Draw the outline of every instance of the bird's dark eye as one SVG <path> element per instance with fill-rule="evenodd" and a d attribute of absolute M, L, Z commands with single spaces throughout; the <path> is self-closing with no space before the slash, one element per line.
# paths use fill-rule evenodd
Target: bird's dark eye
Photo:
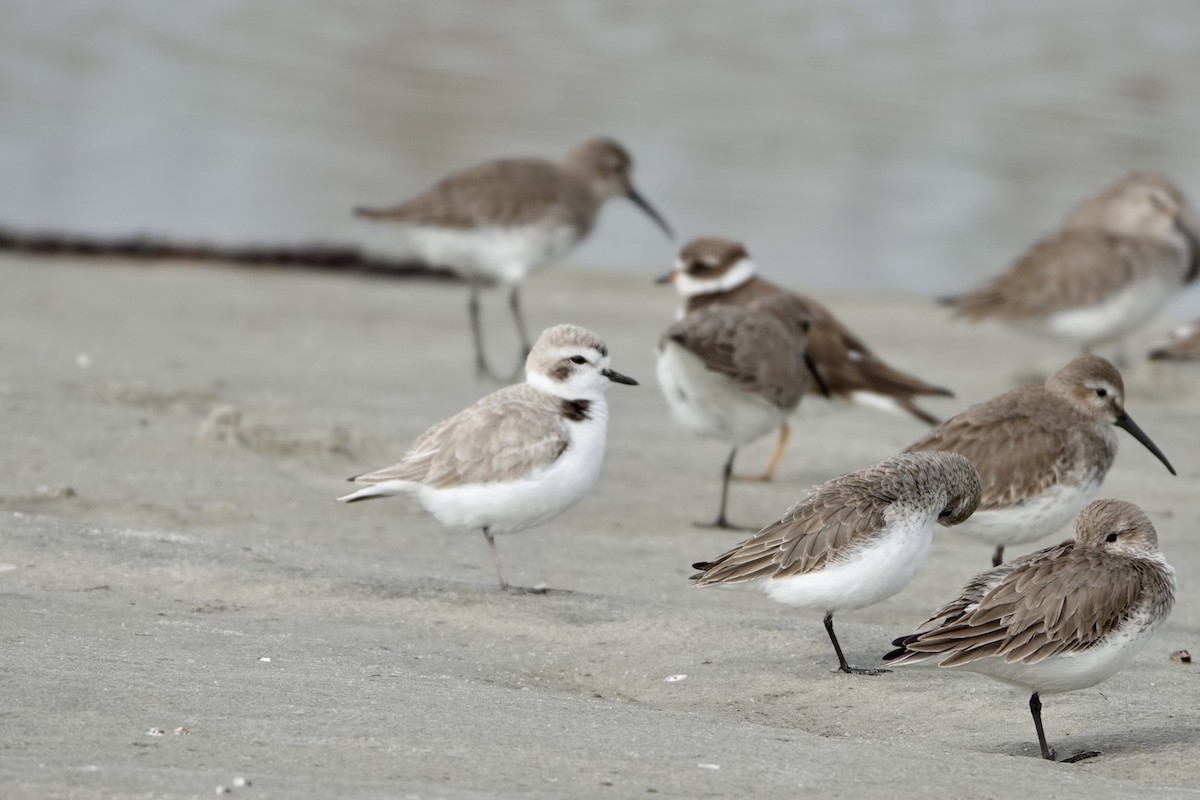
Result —
<path fill-rule="evenodd" d="M 1109 543 L 1115 542 L 1118 538 L 1118 534 L 1114 532 L 1109 534 L 1105 537 L 1105 541 Z"/>
<path fill-rule="evenodd" d="M 577 355 L 570 358 L 569 360 L 573 363 L 581 365 L 587 362 L 586 358 L 579 355 Z"/>
<path fill-rule="evenodd" d="M 1106 397 L 1108 393 L 1106 389 L 1102 387 L 1094 389 L 1096 396 L 1102 398 Z"/>

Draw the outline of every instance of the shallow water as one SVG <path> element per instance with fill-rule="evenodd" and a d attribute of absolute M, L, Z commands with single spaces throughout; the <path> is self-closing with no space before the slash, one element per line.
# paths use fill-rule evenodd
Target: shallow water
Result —
<path fill-rule="evenodd" d="M 1133 168 L 1160 169 L 1200 195 L 1200 166 L 1193 157 L 1200 139 L 1200 6 L 1187 2 L 951 2 L 841 3 L 801 9 L 780 0 L 725 2 L 345 2 L 294 1 L 189 4 L 138 2 L 7 3 L 0 35 L 0 222 L 101 232 L 143 231 L 230 241 L 315 239 L 360 242 L 374 233 L 347 213 L 356 204 L 398 200 L 453 168 L 502 154 L 558 154 L 596 132 L 617 136 L 635 152 L 638 184 L 683 236 L 725 234 L 746 240 L 764 272 L 791 285 L 815 290 L 896 291 L 931 295 L 972 285 L 998 270 L 1060 219 L 1079 198 Z M 615 202 L 573 262 L 586 268 L 658 271 L 670 264 L 675 248 L 628 203 Z M 1200 310 L 1192 297 L 1173 310 L 1178 314 Z"/>

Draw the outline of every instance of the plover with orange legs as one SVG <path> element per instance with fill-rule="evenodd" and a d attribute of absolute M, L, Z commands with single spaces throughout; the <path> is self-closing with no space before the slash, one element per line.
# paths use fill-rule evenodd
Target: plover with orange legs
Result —
<path fill-rule="evenodd" d="M 954 453 L 914 453 L 899 455 L 868 468 L 836 478 L 816 487 L 777 521 L 713 561 L 693 564 L 700 572 L 690 578 L 695 586 L 726 586 L 742 584 L 759 589 L 778 602 L 824 613 L 824 623 L 842 672 L 873 674 L 886 670 L 852 668 L 848 664 L 832 626 L 834 612 L 868 607 L 898 593 L 912 581 L 927 556 L 935 524 L 956 525 L 969 518 L 980 500 L 980 479 L 969 460 Z"/>
<path fill-rule="evenodd" d="M 1041 695 L 1087 688 L 1107 679 L 1130 663 L 1172 609 L 1176 590 L 1175 574 L 1159 550 L 1155 528 L 1144 512 L 1132 503 L 1116 500 L 1095 500 L 1076 519 L 1073 540 L 1022 557 L 972 578 L 957 598 L 939 609 L 911 635 L 894 640 L 897 649 L 883 656 L 893 666 L 932 660 L 944 668 L 963 668 L 1031 690 L 1030 707 L 1043 759 L 1056 760 L 1056 753 L 1047 743 L 1041 719 Z M 1100 755 L 1091 750 L 1063 760 L 1069 762 Z"/>
<path fill-rule="evenodd" d="M 1200 361 L 1200 319 L 1177 328 L 1170 333 L 1167 339 L 1154 347 L 1148 354 L 1148 358 L 1152 360 L 1169 361 Z"/>
<path fill-rule="evenodd" d="M 692 240 L 682 250 L 674 270 L 658 279 L 660 283 L 671 282 L 684 300 L 681 315 L 715 304 L 746 305 L 765 297 L 784 294 L 797 298 L 812 319 L 805 344 L 818 380 L 809 381 L 808 392 L 910 415 L 928 424 L 936 424 L 939 420 L 917 405 L 914 398 L 925 396 L 953 396 L 951 392 L 894 369 L 876 356 L 866 344 L 843 324 L 825 307 L 811 298 L 782 288 L 760 277 L 744 245 L 729 239 L 708 237 Z M 784 423 L 775 449 L 762 475 L 747 479 L 770 481 L 789 437 L 789 427 Z"/>
<path fill-rule="evenodd" d="M 1095 347 L 1117 341 L 1149 320 L 1183 287 L 1200 277 L 1200 250 L 1194 214 L 1181 191 L 1162 175 L 1136 172 L 1082 204 L 1069 218 L 1061 231 L 1039 242 L 1007 271 L 980 289 L 941 300 L 955 309 L 957 316 L 973 321 L 995 320 L 1076 343 L 1087 353 Z"/>
<path fill-rule="evenodd" d="M 450 267 L 471 281 L 469 311 L 478 375 L 497 377 L 487 364 L 479 318 L 479 296 L 481 283 L 497 281 L 509 288 L 509 303 L 525 357 L 531 349 L 519 301 L 520 285 L 530 273 L 562 259 L 589 234 L 605 201 L 616 196 L 628 197 L 670 236 L 674 235 L 666 221 L 635 188 L 632 179 L 632 157 L 616 140 L 601 137 L 589 140 L 566 155 L 560 163 L 534 158 L 513 158 L 490 161 L 449 175 L 424 193 L 391 207 L 355 209 L 357 216 L 398 224 L 404 251 L 433 265 Z"/>
<path fill-rule="evenodd" d="M 1169 461 L 1124 409 L 1124 379 L 1113 364 L 1099 356 L 1080 356 L 1049 376 L 1043 386 L 1023 387 L 970 407 L 939 425 L 909 447 L 908 451 L 953 451 L 968 457 L 979 471 L 984 490 L 978 511 L 958 530 L 994 546 L 993 567 L 1002 563 L 1005 546 L 1034 541 L 1062 529 L 1096 493 L 1115 458 L 1119 441 L 1111 426 L 1124 428 L 1175 474 Z"/>
<path fill-rule="evenodd" d="M 430 428 L 418 438 L 398 464 L 350 479 L 364 487 L 337 500 L 351 502 L 393 495 L 411 495 L 441 523 L 449 527 L 482 530 L 491 551 L 501 589 L 511 588 L 504 579 L 494 535 L 524 530 L 555 517 L 577 502 L 596 483 L 604 456 L 608 411 L 604 393 L 613 382 L 636 386 L 636 381 L 611 369 L 608 349 L 593 332 L 574 325 L 559 325 L 545 330 L 533 347 L 526 363 L 526 382 L 496 390 L 458 414 Z"/>
<path fill-rule="evenodd" d="M 722 472 L 721 502 L 713 527 L 731 528 L 726 515 L 730 479 L 738 448 L 780 427 L 801 401 L 807 384 L 809 368 L 805 356 L 805 336 L 808 325 L 807 313 L 797 298 L 782 294 L 766 296 L 744 306 L 713 305 L 688 313 L 669 327 L 660 340 L 656 374 L 674 420 L 703 437 L 721 439 L 732 446 Z"/>

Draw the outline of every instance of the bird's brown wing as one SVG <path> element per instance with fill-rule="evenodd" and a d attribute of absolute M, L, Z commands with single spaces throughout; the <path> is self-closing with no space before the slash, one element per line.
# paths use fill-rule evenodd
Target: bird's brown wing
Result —
<path fill-rule="evenodd" d="M 696 585 L 736 583 L 768 577 L 785 577 L 812 572 L 873 539 L 884 531 L 886 510 L 895 499 L 879 492 L 869 476 L 858 472 L 824 484 L 789 509 L 781 519 L 712 561 L 693 564 L 701 572 L 691 578 Z"/>
<path fill-rule="evenodd" d="M 966 456 L 975 466 L 981 476 L 982 494 L 978 510 L 1006 507 L 1041 494 L 1060 481 L 1072 466 L 1073 455 L 1068 449 L 1068 431 L 1045 408 L 1048 396 L 1042 387 L 1026 387 L 974 406 L 936 426 L 910 446 L 907 451 L 950 451 Z"/>
<path fill-rule="evenodd" d="M 950 300 L 959 316 L 976 320 L 990 318 L 1014 321 L 1101 302 L 1135 278 L 1138 248 L 1153 247 L 1153 242 L 1122 237 L 1096 229 L 1069 229 L 1039 242 L 1007 271 L 977 291 L 966 293 Z"/>
<path fill-rule="evenodd" d="M 562 174 L 553 163 L 538 159 L 502 159 L 484 163 L 447 176 L 425 192 L 395 206 L 376 209 L 361 208 L 356 213 L 371 219 L 409 223 L 416 225 L 465 229 L 494 226 L 511 227 L 544 221 L 556 208 L 569 209 L 573 205 L 568 201 L 579 189 L 563 179 Z"/>
<path fill-rule="evenodd" d="M 804 358 L 803 340 L 772 314 L 731 305 L 711 305 L 688 314 L 668 328 L 663 338 L 676 343 L 700 359 L 707 369 L 731 378 L 741 388 L 765 397 L 780 408 L 792 408 L 803 395 L 807 374 Z"/>
<path fill-rule="evenodd" d="M 1147 574 L 1145 564 L 1129 559 L 1108 557 L 1102 552 L 1078 549 L 1074 542 L 1068 542 L 1036 552 L 978 577 L 959 598 L 936 612 L 917 634 L 896 641 L 904 651 L 888 656 L 896 661 L 935 657 L 944 668 L 966 664 L 983 658 L 1000 657 L 1009 662 L 1035 664 L 1051 656 L 1083 651 L 1116 629 L 1138 603 Z"/>

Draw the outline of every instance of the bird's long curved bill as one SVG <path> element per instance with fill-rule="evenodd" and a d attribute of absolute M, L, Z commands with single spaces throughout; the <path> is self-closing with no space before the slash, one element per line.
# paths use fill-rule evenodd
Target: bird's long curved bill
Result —
<path fill-rule="evenodd" d="M 667 222 L 658 212 L 632 185 L 628 190 L 627 197 L 653 220 L 666 234 L 670 239 L 674 239 L 674 235 L 673 231 Z"/>
<path fill-rule="evenodd" d="M 639 385 L 638 381 L 630 377 L 610 369 L 601 370 L 603 375 L 613 382 L 628 385 Z"/>
<path fill-rule="evenodd" d="M 1176 471 L 1163 453 L 1140 428 L 1126 412 L 1122 411 L 1115 421 L 1116 425 L 1127 431 L 1161 461 L 1172 475 L 1177 475 Z"/>
<path fill-rule="evenodd" d="M 1185 238 L 1188 242 L 1190 252 L 1189 267 L 1184 279 L 1184 284 L 1192 284 L 1200 275 L 1200 239 L 1180 215 L 1175 218 L 1175 227 Z"/>

